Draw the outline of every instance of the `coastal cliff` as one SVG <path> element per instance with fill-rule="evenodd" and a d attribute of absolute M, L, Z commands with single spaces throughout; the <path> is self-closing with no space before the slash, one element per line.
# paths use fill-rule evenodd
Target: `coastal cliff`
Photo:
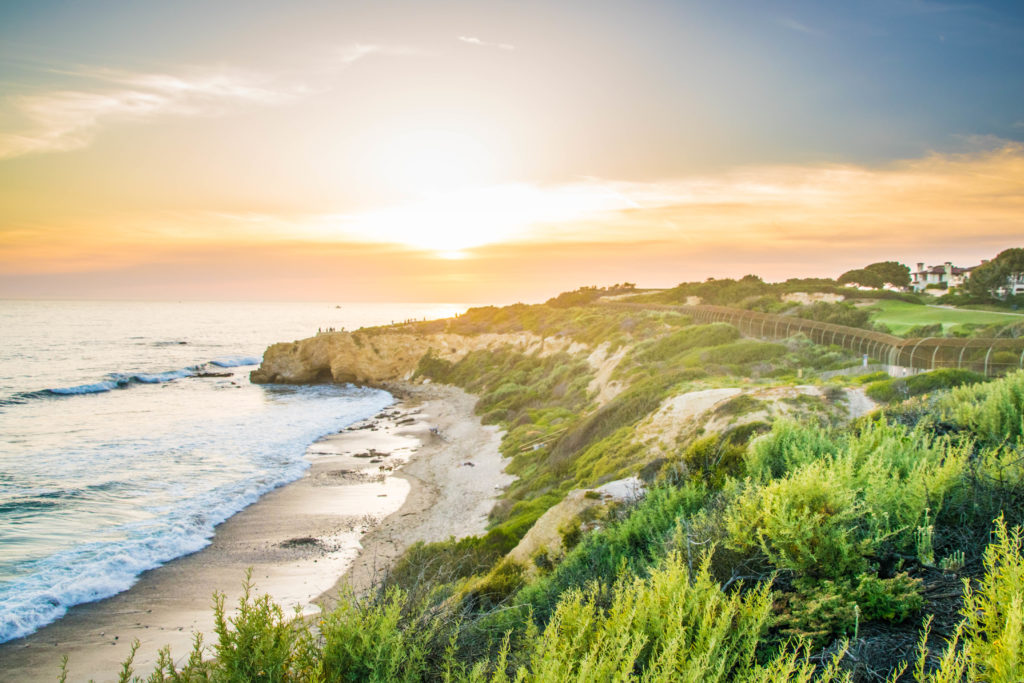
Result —
<path fill-rule="evenodd" d="M 361 385 L 374 385 L 384 382 L 409 379 L 423 356 L 429 352 L 447 361 L 456 362 L 472 351 L 509 347 L 520 352 L 543 356 L 565 350 L 573 352 L 587 348 L 566 338 L 546 338 L 530 333 L 464 335 L 447 333 L 425 334 L 396 332 L 370 333 L 357 331 L 323 333 L 296 342 L 274 344 L 266 349 L 261 366 L 250 374 L 253 383 L 280 383 L 349 382 Z"/>

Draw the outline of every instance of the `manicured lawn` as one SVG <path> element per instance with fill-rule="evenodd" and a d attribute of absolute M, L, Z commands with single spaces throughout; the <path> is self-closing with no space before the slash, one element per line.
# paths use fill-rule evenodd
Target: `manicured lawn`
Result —
<path fill-rule="evenodd" d="M 1024 321 L 1024 315 L 1019 314 L 943 308 L 934 306 L 919 305 L 893 300 L 886 300 L 870 307 L 873 321 L 884 324 L 890 328 L 894 334 L 902 334 L 913 326 L 942 323 L 944 331 L 958 324 L 992 324 L 996 323 L 1007 324 Z"/>

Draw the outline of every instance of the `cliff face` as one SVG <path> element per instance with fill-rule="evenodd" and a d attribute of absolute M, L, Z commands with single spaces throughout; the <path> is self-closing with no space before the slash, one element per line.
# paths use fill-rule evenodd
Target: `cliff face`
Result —
<path fill-rule="evenodd" d="M 449 334 L 422 335 L 403 333 L 366 334 L 343 332 L 321 334 L 295 342 L 274 344 L 267 349 L 260 367 L 251 373 L 253 383 L 279 383 L 350 382 L 363 385 L 373 385 L 383 382 L 410 378 L 422 356 L 431 350 L 438 357 L 455 362 L 473 350 L 494 349 L 508 345 L 522 352 L 546 354 L 566 350 L 574 353 L 585 348 L 564 338 L 544 339 L 530 333 L 465 335 Z"/>

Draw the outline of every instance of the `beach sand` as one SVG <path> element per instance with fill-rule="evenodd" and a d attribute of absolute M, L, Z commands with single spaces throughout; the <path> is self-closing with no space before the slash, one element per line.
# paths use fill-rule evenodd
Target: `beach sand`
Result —
<path fill-rule="evenodd" d="M 377 416 L 312 444 L 308 451 L 312 466 L 303 478 L 271 492 L 218 527 L 209 547 L 143 574 L 130 590 L 101 601 L 71 608 L 65 617 L 29 636 L 0 645 L 0 681 L 52 681 L 57 679 L 62 655 L 69 655 L 69 681 L 114 680 L 133 639 L 142 643 L 135 659 L 137 674 L 149 675 L 161 646 L 170 645 L 175 662 L 187 660 L 194 632 L 203 633 L 206 646 L 214 643 L 212 597 L 215 590 L 225 593 L 229 611 L 237 604 L 248 567 L 257 593 L 269 593 L 288 611 L 299 605 L 305 614 L 315 613 L 320 602 L 329 606 L 341 585 L 349 582 L 358 593 L 373 585 L 411 543 L 482 533 L 497 493 L 513 479 L 503 472 L 497 428 L 483 426 L 473 412 L 476 398 L 452 386 L 400 384 L 386 387 L 400 400 Z"/>

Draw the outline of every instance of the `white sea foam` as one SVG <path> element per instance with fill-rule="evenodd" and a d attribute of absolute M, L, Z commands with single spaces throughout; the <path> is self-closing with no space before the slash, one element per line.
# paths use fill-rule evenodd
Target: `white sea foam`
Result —
<path fill-rule="evenodd" d="M 210 364 L 224 368 L 246 366 L 255 365 L 259 365 L 261 361 L 261 357 L 251 356 L 225 356 L 211 360 Z"/>
<path fill-rule="evenodd" d="M 147 500 L 144 519 L 104 527 L 83 535 L 83 539 L 96 538 L 21 565 L 21 575 L 0 585 L 0 642 L 23 636 L 61 617 L 73 605 L 105 598 L 131 587 L 142 572 L 206 546 L 214 534 L 214 527 L 274 488 L 300 477 L 310 463 L 304 457 L 306 446 L 320 436 L 376 414 L 394 400 L 383 391 L 328 386 L 324 387 L 269 388 L 251 387 L 252 391 L 276 393 L 274 409 L 267 414 L 254 413 L 239 420 L 209 420 L 199 429 L 166 436 L 160 445 L 131 444 L 132 453 L 120 453 L 122 459 L 152 459 L 153 472 L 141 463 L 134 463 L 133 483 L 140 490 L 129 494 L 124 513 L 137 516 L 139 503 Z M 204 460 L 198 452 L 206 450 L 235 450 L 248 456 L 243 462 L 232 462 L 230 457 L 220 456 Z M 182 477 L 167 469 L 166 459 L 178 460 L 191 454 L 200 462 L 180 466 Z M 24 502 L 41 498 L 39 489 L 25 492 Z M 120 450 L 126 446 L 116 444 L 98 451 Z M 104 467 L 103 461 L 91 453 L 93 464 Z"/>
<path fill-rule="evenodd" d="M 115 380 L 109 380 L 107 381 L 98 382 L 68 387 L 63 387 L 53 388 L 46 390 L 50 393 L 60 395 L 75 395 L 106 392 L 119 387 L 119 383 Z"/>
<path fill-rule="evenodd" d="M 299 477 L 307 467 L 305 448 L 319 437 L 377 413 L 393 400 L 385 392 L 328 385 L 311 387 L 251 385 L 247 368 L 271 342 L 312 335 L 318 327 L 355 328 L 396 319 L 436 317 L 463 309 L 366 306 L 360 318 L 354 305 L 341 310 L 322 304 L 205 304 L 101 302 L 0 302 L 0 324 L 6 335 L 0 352 L 0 642 L 27 634 L 62 616 L 70 606 L 110 596 L 131 586 L 142 572 L 208 545 L 217 525 L 271 489 Z M 223 368 L 213 380 L 189 380 L 204 368 Z"/>

